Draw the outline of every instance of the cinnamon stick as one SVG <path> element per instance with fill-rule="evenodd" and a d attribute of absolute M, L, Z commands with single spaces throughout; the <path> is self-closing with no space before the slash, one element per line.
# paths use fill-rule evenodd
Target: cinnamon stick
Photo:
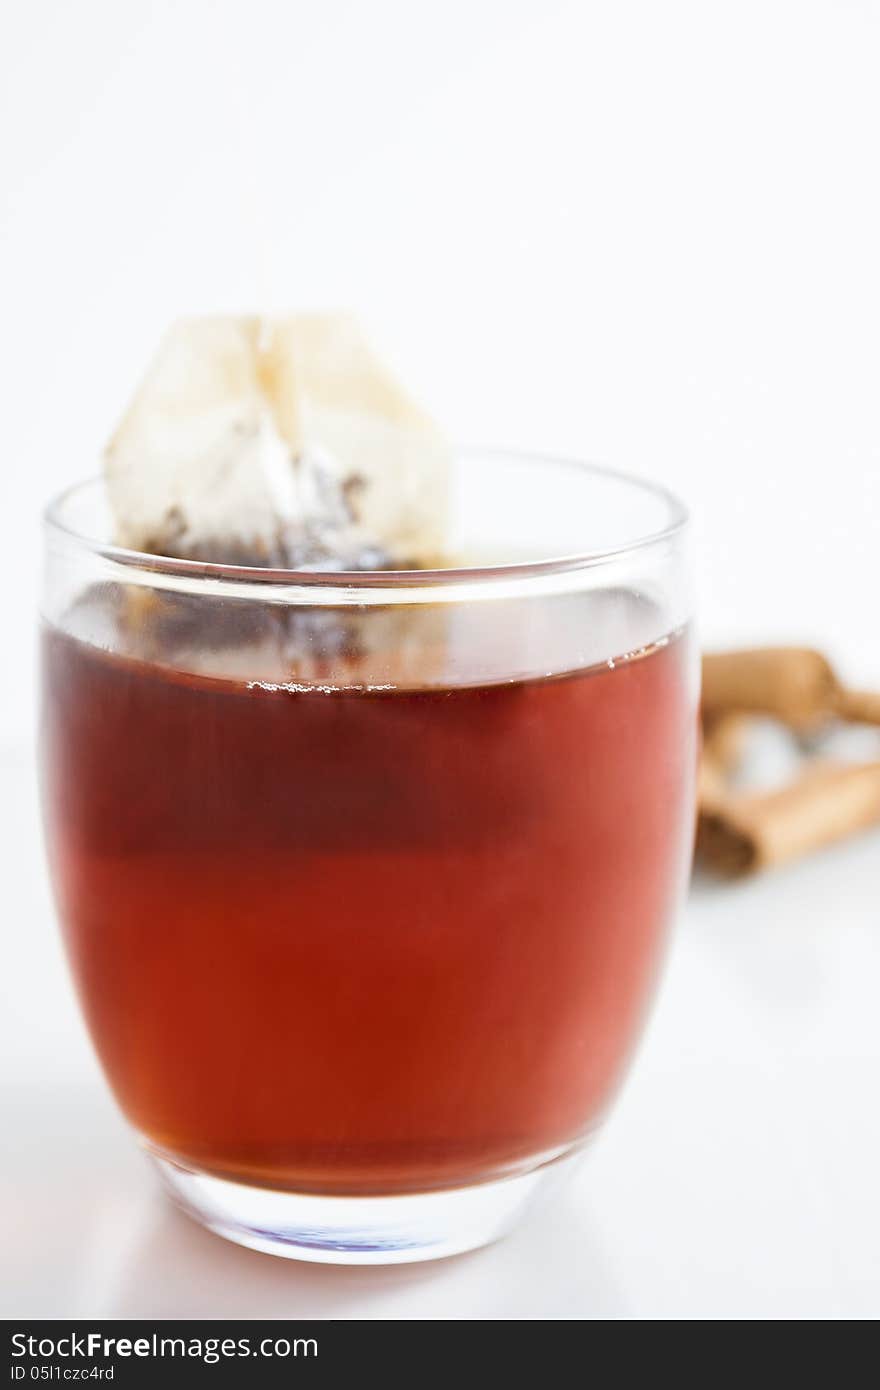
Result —
<path fill-rule="evenodd" d="M 847 722 L 880 725 L 880 692 L 861 691 L 842 689 L 838 697 L 837 712 L 839 717 Z"/>
<path fill-rule="evenodd" d="M 746 715 L 734 711 L 722 713 L 710 718 L 704 717 L 702 725 L 702 755 L 705 761 L 712 764 L 720 773 L 727 776 L 734 772 L 741 761 L 749 720 Z"/>
<path fill-rule="evenodd" d="M 720 714 L 711 719 L 702 719 L 702 740 L 698 779 L 698 801 L 701 808 L 709 806 L 726 799 L 728 792 L 728 780 L 735 771 L 741 759 L 748 722 L 747 716 L 735 712 Z"/>
<path fill-rule="evenodd" d="M 704 716 L 710 720 L 721 713 L 733 710 L 776 716 L 798 731 L 809 731 L 831 718 L 837 706 L 840 687 L 831 665 L 821 653 L 808 648 L 780 647 L 755 649 L 706 654 L 703 659 L 702 701 Z"/>
<path fill-rule="evenodd" d="M 811 732 L 836 717 L 854 723 L 880 724 L 880 693 L 851 691 L 840 681 L 826 657 L 814 649 L 795 647 L 770 647 L 705 654 L 703 660 L 703 683 L 702 704 L 704 717 L 708 722 L 725 712 L 740 711 L 777 717 L 798 732 Z"/>
<path fill-rule="evenodd" d="M 698 830 L 698 851 L 709 867 L 726 876 L 736 877 L 782 864 L 880 822 L 880 762 L 851 765 L 821 762 L 812 765 L 796 781 L 776 792 L 745 795 L 713 795 L 701 808 Z"/>
<path fill-rule="evenodd" d="M 704 812 L 725 804 L 728 795 L 726 779 L 723 772 L 712 759 L 702 756 L 699 763 L 697 785 L 697 798 L 700 815 Z"/>

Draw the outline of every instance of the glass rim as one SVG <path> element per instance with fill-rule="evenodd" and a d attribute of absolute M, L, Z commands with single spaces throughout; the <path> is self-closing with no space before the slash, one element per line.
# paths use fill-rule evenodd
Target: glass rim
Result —
<path fill-rule="evenodd" d="M 666 508 L 666 524 L 617 545 L 534 560 L 417 569 L 379 570 L 297 569 L 238 565 L 158 555 L 87 536 L 61 518 L 64 507 L 75 494 L 104 483 L 103 475 L 96 474 L 68 485 L 48 502 L 41 515 L 45 532 L 88 554 L 149 575 L 187 581 L 187 585 L 219 580 L 225 585 L 270 588 L 324 588 L 368 591 L 425 588 L 547 578 L 605 565 L 660 546 L 680 536 L 690 524 L 690 511 L 675 493 L 666 486 L 627 471 L 567 456 L 513 448 L 467 446 L 456 450 L 461 455 L 479 455 L 525 463 L 541 463 L 579 471 L 655 498 Z"/>

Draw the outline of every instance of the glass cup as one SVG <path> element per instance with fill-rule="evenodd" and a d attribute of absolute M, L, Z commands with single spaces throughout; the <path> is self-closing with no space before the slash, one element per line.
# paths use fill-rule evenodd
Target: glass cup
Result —
<path fill-rule="evenodd" d="M 682 506 L 664 490 L 616 473 L 548 458 L 470 451 L 456 457 L 450 550 L 456 567 L 402 572 L 292 572 L 167 559 L 114 547 L 102 482 L 74 486 L 47 510 L 43 624 L 42 786 L 50 869 L 67 951 L 91 1036 L 116 1099 L 180 1205 L 214 1231 L 250 1247 L 298 1258 L 347 1263 L 409 1262 L 470 1249 L 502 1233 L 594 1132 L 620 1081 L 642 1023 L 689 862 L 694 810 L 697 674 Z"/>

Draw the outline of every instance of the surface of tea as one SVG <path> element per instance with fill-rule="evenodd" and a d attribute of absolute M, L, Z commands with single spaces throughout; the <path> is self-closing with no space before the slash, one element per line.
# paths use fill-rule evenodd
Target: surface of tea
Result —
<path fill-rule="evenodd" d="M 310 684 L 316 665 L 293 679 L 281 656 L 309 630 L 269 609 L 220 633 L 198 623 L 163 630 L 157 620 L 146 644 L 120 597 L 87 597 L 71 628 L 114 633 L 115 653 L 53 627 L 45 631 L 44 788 L 50 855 L 67 945 L 95 1044 L 123 1111 L 155 1150 L 212 1173 L 289 1190 L 379 1194 L 460 1185 L 513 1172 L 563 1151 L 590 1133 L 622 1075 L 650 992 L 690 842 L 695 719 L 688 636 L 681 633 L 583 669 L 514 680 L 454 683 L 456 627 L 449 614 L 419 632 L 409 681 Z M 374 637 L 336 654 L 349 678 L 359 663 L 381 674 L 383 642 L 399 651 L 401 641 L 377 619 Z M 500 629 L 486 645 L 500 653 L 519 645 Z"/>

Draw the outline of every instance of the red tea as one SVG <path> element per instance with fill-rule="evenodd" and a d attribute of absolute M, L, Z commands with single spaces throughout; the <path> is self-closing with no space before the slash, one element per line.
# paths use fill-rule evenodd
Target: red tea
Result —
<path fill-rule="evenodd" d="M 121 1107 L 154 1150 L 203 1171 L 287 1190 L 379 1194 L 461 1185 L 522 1170 L 579 1142 L 593 1127 L 619 1081 L 649 997 L 690 839 L 695 724 L 687 637 L 676 635 L 632 656 L 568 674 L 490 684 L 383 690 L 307 690 L 196 674 L 105 650 L 51 628 L 45 635 L 44 786 L 51 861 L 66 939 L 93 1038 Z"/>

